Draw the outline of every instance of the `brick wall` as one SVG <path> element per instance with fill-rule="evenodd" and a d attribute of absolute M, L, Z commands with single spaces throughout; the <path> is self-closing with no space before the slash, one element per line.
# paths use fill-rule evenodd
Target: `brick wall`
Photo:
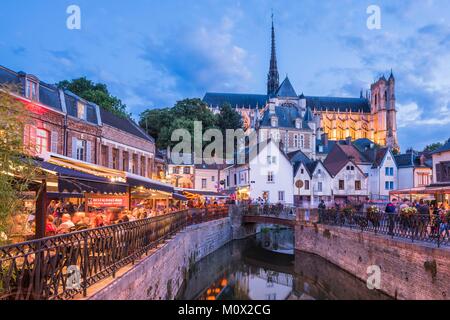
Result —
<path fill-rule="evenodd" d="M 35 113 L 31 114 L 31 118 L 30 125 L 31 125 L 37 128 L 41 128 L 46 130 L 49 132 L 50 142 L 50 151 L 55 151 L 60 154 L 63 154 L 64 136 L 63 129 L 64 119 L 64 115 L 48 110 L 44 112 L 40 113 Z M 52 145 L 54 146 L 52 150 Z M 27 128 L 24 129 L 27 130 Z"/>
<path fill-rule="evenodd" d="M 296 249 L 302 251 L 316 254 L 340 267 L 366 282 L 368 277 L 367 268 L 372 265 L 378 265 L 381 269 L 381 291 L 392 297 L 400 299 L 450 299 L 450 249 L 439 249 L 433 246 L 413 244 L 409 241 L 398 240 L 350 229 L 319 225 L 298 223 L 295 232 Z"/>
<path fill-rule="evenodd" d="M 119 149 L 119 167 L 116 169 L 124 170 L 123 159 L 124 152 L 128 152 L 129 166 L 129 172 L 132 172 L 133 162 L 133 155 L 137 155 L 138 159 L 138 165 L 136 174 L 141 175 L 141 167 L 145 164 L 145 172 L 144 176 L 152 178 L 154 169 L 155 144 L 150 141 L 142 139 L 126 132 L 105 124 L 103 124 L 102 131 L 102 140 L 98 147 L 99 153 L 99 162 L 102 163 L 101 156 L 101 145 L 108 146 L 108 165 L 111 169 L 113 166 L 113 156 L 112 158 L 113 149 Z"/>

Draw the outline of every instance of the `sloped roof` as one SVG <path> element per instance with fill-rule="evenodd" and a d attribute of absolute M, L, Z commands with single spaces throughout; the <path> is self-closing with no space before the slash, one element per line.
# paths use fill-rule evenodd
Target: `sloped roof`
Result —
<path fill-rule="evenodd" d="M 431 153 L 434 154 L 439 153 L 446 152 L 450 151 L 450 138 L 444 145 L 435 151 Z"/>
<path fill-rule="evenodd" d="M 291 97 L 298 98 L 297 94 L 294 89 L 288 77 L 287 76 L 280 86 L 275 94 L 278 97 Z"/>
<path fill-rule="evenodd" d="M 275 113 L 276 114 L 271 114 L 269 109 L 266 109 L 260 122 L 260 127 L 271 127 L 271 117 L 274 115 L 278 118 L 278 127 L 285 128 L 295 128 L 295 123 L 296 119 L 302 119 L 301 115 L 298 109 L 293 107 L 285 106 L 275 106 Z M 302 120 L 302 129 L 311 130 L 306 122 Z"/>
<path fill-rule="evenodd" d="M 136 136 L 145 140 L 152 142 L 154 142 L 154 140 L 151 136 L 147 134 L 132 120 L 126 117 L 120 117 L 108 111 L 103 108 L 100 109 L 101 118 L 103 123 Z"/>
<path fill-rule="evenodd" d="M 267 95 L 251 94 L 243 94 L 221 93 L 211 93 L 209 92 L 204 95 L 203 101 L 210 106 L 215 107 L 220 107 L 226 104 L 231 105 L 234 109 L 236 106 L 240 108 L 248 108 L 255 109 L 256 107 L 263 108 L 266 104 L 269 98 Z"/>
<path fill-rule="evenodd" d="M 62 111 L 61 103 L 59 96 L 59 91 L 57 87 L 39 80 L 39 100 L 38 102 L 53 109 L 58 111 Z M 11 84 L 19 86 L 20 92 L 22 96 L 25 96 L 25 84 L 23 78 L 27 75 L 23 72 L 19 72 L 19 73 L 2 66 L 0 66 L 0 83 L 5 84 Z"/>
<path fill-rule="evenodd" d="M 327 110 L 330 111 L 336 111 L 345 112 L 349 111 L 354 112 L 359 112 L 370 113 L 370 103 L 368 99 L 362 98 L 352 98 L 330 97 L 306 96 L 306 105 L 314 110 L 323 111 Z"/>

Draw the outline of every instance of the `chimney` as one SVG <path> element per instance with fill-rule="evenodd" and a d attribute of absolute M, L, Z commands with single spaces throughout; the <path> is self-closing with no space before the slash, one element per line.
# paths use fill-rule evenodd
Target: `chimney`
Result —
<path fill-rule="evenodd" d="M 321 136 L 322 144 L 324 147 L 328 147 L 328 135 L 327 133 L 323 133 Z"/>

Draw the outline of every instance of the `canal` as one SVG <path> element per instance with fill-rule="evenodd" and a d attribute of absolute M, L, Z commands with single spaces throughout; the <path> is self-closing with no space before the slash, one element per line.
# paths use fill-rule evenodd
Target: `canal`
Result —
<path fill-rule="evenodd" d="M 187 300 L 344 300 L 372 300 L 389 299 L 384 294 L 367 288 L 365 283 L 341 269 L 320 257 L 305 253 L 294 251 L 293 247 L 294 241 L 293 230 L 269 226 L 262 228 L 258 235 L 244 240 L 234 241 L 226 245 L 192 266 L 184 285 L 178 294 L 178 299 Z"/>

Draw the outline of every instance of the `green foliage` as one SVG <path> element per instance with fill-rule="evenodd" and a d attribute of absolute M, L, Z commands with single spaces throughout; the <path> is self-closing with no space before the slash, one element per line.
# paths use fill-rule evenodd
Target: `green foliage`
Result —
<path fill-rule="evenodd" d="M 443 146 L 444 145 L 440 142 L 436 142 L 438 143 L 434 143 L 426 146 L 424 150 L 424 152 L 431 152 L 435 151 Z"/>
<path fill-rule="evenodd" d="M 229 104 L 225 104 L 220 108 L 220 112 L 217 118 L 217 126 L 221 129 L 224 134 L 227 129 L 238 129 L 243 127 L 243 123 L 242 118 L 239 113 L 234 110 Z"/>
<path fill-rule="evenodd" d="M 32 159 L 24 155 L 24 136 L 24 126 L 32 121 L 28 116 L 29 112 L 24 105 L 13 98 L 8 92 L 17 91 L 13 87 L 1 86 L 0 89 L 0 236 L 0 243 L 5 240 L 4 235 L 9 235 L 13 217 L 16 213 L 21 213 L 23 201 L 23 192 L 28 190 L 28 187 L 35 175 L 36 168 L 32 162 Z"/>
<path fill-rule="evenodd" d="M 122 101 L 116 97 L 110 94 L 106 85 L 100 83 L 96 83 L 83 77 L 71 80 L 70 81 L 66 80 L 60 82 L 56 85 L 61 89 L 68 90 L 76 94 L 82 98 L 86 100 L 94 103 L 115 114 L 119 116 L 125 117 L 129 116 L 126 105 L 122 103 Z"/>
<path fill-rule="evenodd" d="M 236 129 L 242 127 L 242 121 L 240 115 L 229 106 L 223 106 L 219 115 L 214 115 L 203 101 L 199 99 L 186 99 L 177 102 L 173 108 L 155 109 L 147 110 L 141 114 L 139 124 L 144 129 L 152 136 L 156 139 L 158 148 L 164 148 L 177 144 L 171 141 L 171 137 L 174 130 L 179 129 L 187 129 L 193 138 L 194 133 L 194 121 L 198 121 L 202 122 L 203 134 L 206 130 L 215 128 L 220 129 L 225 134 L 225 129 Z"/>

